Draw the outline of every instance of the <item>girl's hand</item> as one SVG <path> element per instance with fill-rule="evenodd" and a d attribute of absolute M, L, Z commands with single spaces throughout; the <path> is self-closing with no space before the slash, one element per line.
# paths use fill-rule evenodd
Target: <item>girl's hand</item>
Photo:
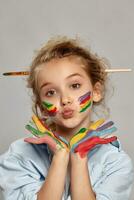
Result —
<path fill-rule="evenodd" d="M 95 147 L 98 145 L 102 144 L 106 144 L 114 141 L 118 139 L 117 138 L 116 136 L 109 137 L 112 133 L 116 131 L 118 129 L 114 126 L 112 125 L 115 124 L 111 121 L 110 121 L 106 123 L 105 124 L 103 119 L 101 119 L 96 122 L 90 125 L 89 130 L 84 128 L 75 135 L 74 136 L 71 141 L 71 151 L 75 153 L 79 153 L 81 157 L 85 157 L 89 151 L 90 151 Z"/>
<path fill-rule="evenodd" d="M 55 153 L 56 151 L 57 150 L 61 148 L 61 146 L 57 144 L 56 140 L 55 140 L 51 137 L 48 135 L 46 135 L 42 137 L 38 137 L 34 138 L 35 137 L 25 138 L 24 141 L 26 142 L 34 144 L 48 144 L 48 145 L 52 151 L 53 152 Z"/>
<path fill-rule="evenodd" d="M 75 154 L 76 152 L 80 152 L 79 153 L 81 157 L 85 157 L 90 150 L 91 152 L 91 148 L 92 149 L 97 145 L 102 144 L 106 144 L 114 141 L 117 140 L 117 137 L 115 136 L 108 138 L 101 138 L 97 136 L 95 137 L 96 136 L 92 137 L 85 141 L 79 144 L 74 150 Z"/>
<path fill-rule="evenodd" d="M 61 149 L 56 150 L 53 158 L 55 161 L 55 158 L 57 162 L 57 159 L 59 164 L 63 165 L 64 162 L 65 166 L 69 161 L 69 157 L 70 153 L 69 155 L 69 150 L 65 148 L 61 148 Z"/>
<path fill-rule="evenodd" d="M 36 144 L 47 144 L 54 153 L 58 150 L 64 148 L 68 151 L 68 147 L 67 146 L 64 142 L 65 141 L 60 140 L 60 138 L 57 138 L 55 134 L 46 127 L 38 117 L 34 115 L 33 117 L 32 115 L 32 120 L 34 120 L 30 123 L 32 123 L 32 127 L 30 124 L 26 125 L 26 129 L 27 129 L 36 137 L 33 137 L 25 138 L 24 141 L 29 143 Z"/>
<path fill-rule="evenodd" d="M 74 152 L 76 153 L 71 153 L 70 156 L 70 161 L 71 163 L 75 162 L 79 164 L 82 163 L 80 164 L 84 163 L 83 164 L 88 162 L 88 159 L 86 155 L 82 157 L 79 152 Z"/>

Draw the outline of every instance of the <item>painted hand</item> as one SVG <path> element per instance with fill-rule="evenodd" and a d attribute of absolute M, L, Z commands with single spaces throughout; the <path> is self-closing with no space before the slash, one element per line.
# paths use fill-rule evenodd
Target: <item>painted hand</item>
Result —
<path fill-rule="evenodd" d="M 62 137 L 57 135 L 56 135 L 47 128 L 39 119 L 39 118 L 34 115 L 32 118 L 33 122 L 36 127 L 34 129 L 34 127 L 30 125 L 26 125 L 26 128 L 36 137 L 33 137 L 27 138 L 23 141 L 35 144 L 40 144 L 44 143 L 49 145 L 50 149 L 54 152 L 59 149 L 64 148 L 68 151 L 74 152 L 75 153 L 79 153 L 81 157 L 83 157 L 87 155 L 87 153 L 98 145 L 105 144 L 115 141 L 118 138 L 115 136 L 109 137 L 112 133 L 116 131 L 116 127 L 112 125 L 115 124 L 111 121 L 104 123 L 106 121 L 103 119 L 101 119 L 94 123 L 90 125 L 89 129 L 85 128 L 81 128 L 78 133 L 75 134 L 71 139 L 69 143 Z"/>
<path fill-rule="evenodd" d="M 70 142 L 71 150 L 73 153 L 79 152 L 80 156 L 83 157 L 87 155 L 87 153 L 97 146 L 97 145 L 106 144 L 114 141 L 117 140 L 117 137 L 115 136 L 110 137 L 111 134 L 117 130 L 115 126 L 112 125 L 115 124 L 111 121 L 108 122 L 104 124 L 104 119 L 101 119 L 96 122 L 90 125 L 89 129 L 84 129 L 86 128 L 81 129 L 78 133 L 73 136 Z M 112 128 L 109 128 L 110 127 Z"/>
<path fill-rule="evenodd" d="M 68 149 L 67 145 L 58 138 L 57 138 L 55 134 L 48 129 L 39 119 L 37 116 L 33 115 L 32 118 L 33 122 L 32 123 L 35 127 L 32 126 L 28 124 L 27 126 L 26 124 L 26 129 L 27 129 L 36 137 L 33 137 L 25 138 L 24 141 L 29 143 L 36 144 L 42 144 L 44 143 L 48 145 L 53 152 L 57 152 L 55 151 L 58 150 L 62 148 L 65 148 L 67 151 Z"/>

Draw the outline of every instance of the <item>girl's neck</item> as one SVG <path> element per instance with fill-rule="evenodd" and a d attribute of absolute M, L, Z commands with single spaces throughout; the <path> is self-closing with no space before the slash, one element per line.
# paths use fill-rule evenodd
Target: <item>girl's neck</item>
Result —
<path fill-rule="evenodd" d="M 56 133 L 61 136 L 64 137 L 67 141 L 71 141 L 70 140 L 73 136 L 75 134 L 82 128 L 89 128 L 91 122 L 89 118 L 88 120 L 85 121 L 80 123 L 79 125 L 73 128 L 68 128 L 60 126 L 56 126 Z"/>

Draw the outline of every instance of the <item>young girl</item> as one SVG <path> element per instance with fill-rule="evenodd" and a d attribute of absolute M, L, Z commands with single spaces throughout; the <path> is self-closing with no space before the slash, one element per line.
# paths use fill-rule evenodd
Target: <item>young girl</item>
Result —
<path fill-rule="evenodd" d="M 27 138 L 16 141 L 12 144 L 7 152 L 0 157 L 0 185 L 4 195 L 4 199 L 8 200 L 64 200 L 70 199 L 75 200 L 128 200 L 133 182 L 133 170 L 132 163 L 128 155 L 122 149 L 119 140 L 114 136 L 109 135 L 116 129 L 115 127 L 109 128 L 114 122 L 109 122 L 105 124 L 103 119 L 98 120 L 96 123 L 92 123 L 92 111 L 94 107 L 99 105 L 104 100 L 107 76 L 105 65 L 98 57 L 82 46 L 79 43 L 76 39 L 69 39 L 65 37 L 58 37 L 49 41 L 44 47 L 40 49 L 32 63 L 28 80 L 28 85 L 33 91 L 36 114 L 33 118 L 37 126 L 43 122 L 38 121 L 37 115 L 46 125 L 42 127 L 42 132 L 38 130 L 38 137 Z M 37 137 L 37 132 L 28 125 L 26 126 Z"/>

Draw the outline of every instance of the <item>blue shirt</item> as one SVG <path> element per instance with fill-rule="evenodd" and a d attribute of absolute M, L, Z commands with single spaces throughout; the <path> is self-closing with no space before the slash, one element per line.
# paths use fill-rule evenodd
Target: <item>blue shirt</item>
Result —
<path fill-rule="evenodd" d="M 51 163 L 52 156 L 46 144 L 35 145 L 24 142 L 24 138 L 18 140 L 11 144 L 9 150 L 4 154 L 0 156 L 0 186 L 2 190 L 5 200 L 37 200 L 37 196 L 36 194 L 39 190 L 44 182 Z M 89 173 L 93 190 L 96 194 L 96 200 L 128 200 L 132 186 L 134 174 L 133 168 L 131 160 L 127 154 L 122 150 L 120 142 L 118 148 L 112 144 L 108 144 L 102 145 L 97 147 L 88 154 L 88 165 Z M 70 183 L 69 177 L 67 174 L 65 188 L 62 200 L 71 200 L 69 187 Z"/>

